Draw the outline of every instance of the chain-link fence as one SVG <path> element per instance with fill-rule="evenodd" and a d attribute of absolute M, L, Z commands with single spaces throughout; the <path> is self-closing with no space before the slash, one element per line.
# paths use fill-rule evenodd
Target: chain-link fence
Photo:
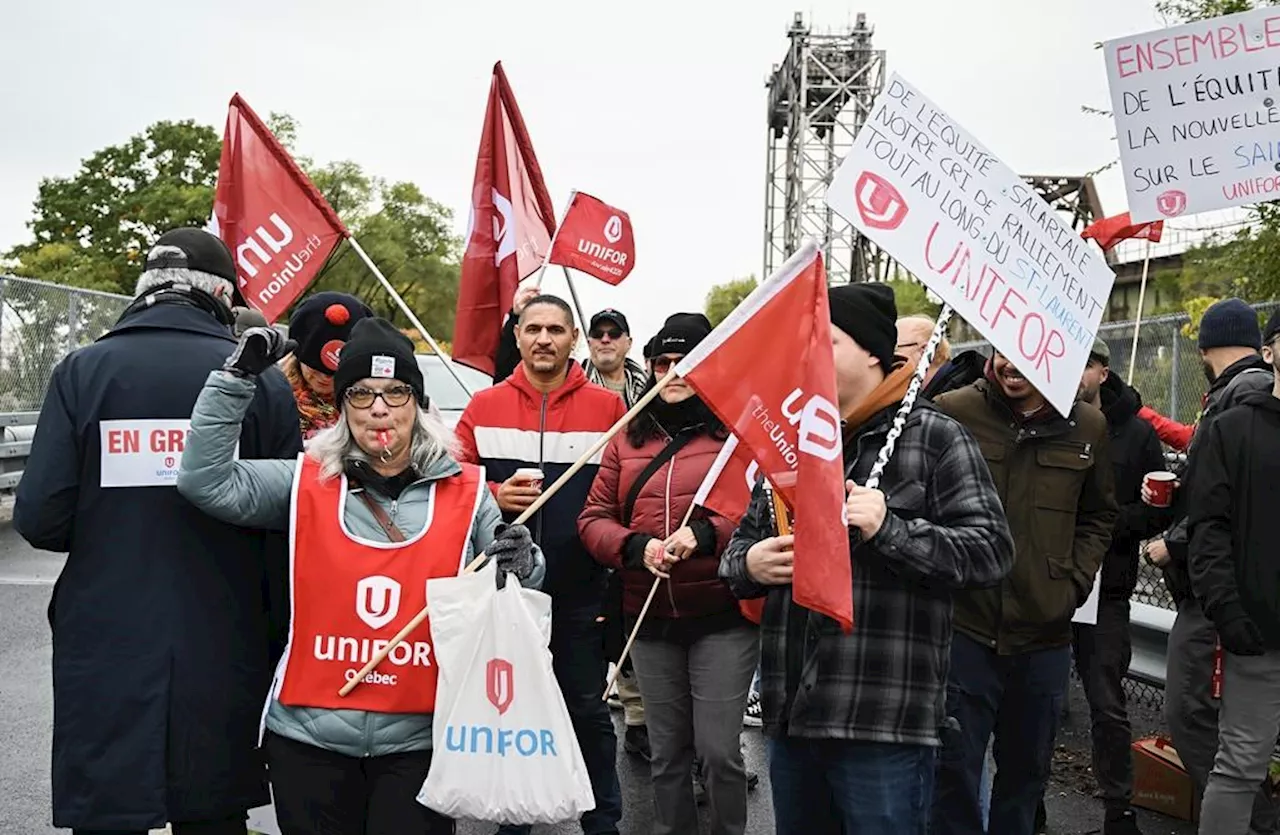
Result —
<path fill-rule="evenodd" d="M 1136 360 L 1132 383 L 1145 404 L 1161 414 L 1185 423 L 1198 421 L 1203 396 L 1209 387 L 1196 341 L 1190 334 L 1190 317 L 1183 313 L 1156 317 L 1142 321 L 1138 333 Z M 1107 343 L 1111 353 L 1111 371 L 1129 381 L 1135 322 L 1127 321 L 1102 323 L 1097 334 Z M 1161 572 L 1144 561 L 1139 562 L 1139 579 L 1132 601 L 1168 609 L 1175 608 L 1172 598 L 1164 584 Z M 1136 700 L 1155 706 L 1163 705 L 1163 693 L 1159 688 L 1130 679 L 1126 684 L 1129 695 Z M 981 341 L 954 344 L 952 353 L 975 348 L 989 354 L 990 344 Z M 1280 302 L 1264 302 L 1253 305 L 1263 322 L 1279 306 Z"/>
<path fill-rule="evenodd" d="M 40 410 L 54 365 L 70 351 L 94 341 L 110 328 L 131 300 L 127 297 L 8 276 L 0 276 L 0 413 Z"/>

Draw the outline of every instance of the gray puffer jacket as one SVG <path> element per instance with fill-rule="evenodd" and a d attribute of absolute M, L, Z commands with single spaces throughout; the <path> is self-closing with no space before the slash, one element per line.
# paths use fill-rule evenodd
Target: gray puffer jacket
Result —
<path fill-rule="evenodd" d="M 210 374 L 192 413 L 191 432 L 182 460 L 177 488 L 190 502 L 216 518 L 239 526 L 284 531 L 289 529 L 295 460 L 234 460 L 242 420 L 253 396 L 256 383 L 218 370 Z M 281 736 L 355 758 L 425 750 L 432 748 L 432 716 L 428 714 L 396 714 L 283 706 L 273 697 L 266 713 L 266 728 Z M 458 463 L 447 457 L 405 490 L 394 503 L 372 491 L 371 495 L 409 538 L 422 529 L 429 517 L 430 482 L 461 472 Z M 495 500 L 487 490 L 482 492 L 465 558 L 468 563 L 492 543 L 496 526 L 503 520 Z M 389 539 L 362 501 L 346 501 L 345 523 L 352 535 L 376 541 Z M 540 588 L 546 568 L 541 552 L 535 549 L 535 569 L 526 587 Z"/>

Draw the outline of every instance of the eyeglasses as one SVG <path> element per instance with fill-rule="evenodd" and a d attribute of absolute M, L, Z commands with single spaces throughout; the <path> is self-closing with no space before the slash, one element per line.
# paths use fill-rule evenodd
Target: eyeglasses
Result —
<path fill-rule="evenodd" d="M 395 408 L 401 407 L 410 401 L 414 393 L 412 387 L 401 385 L 396 385 L 380 391 L 358 386 L 349 388 L 344 392 L 344 397 L 348 404 L 357 409 L 367 409 L 372 407 L 375 400 L 380 396 L 387 407 Z"/>
<path fill-rule="evenodd" d="M 624 334 L 622 330 L 617 328 L 612 328 L 608 329 L 596 329 L 591 331 L 589 335 L 593 339 L 600 340 L 606 336 L 615 341 L 620 339 Z"/>
<path fill-rule="evenodd" d="M 662 355 L 662 356 L 655 357 L 651 360 L 654 371 L 658 374 L 665 374 L 670 368 L 681 360 L 684 356 L 673 356 Z"/>

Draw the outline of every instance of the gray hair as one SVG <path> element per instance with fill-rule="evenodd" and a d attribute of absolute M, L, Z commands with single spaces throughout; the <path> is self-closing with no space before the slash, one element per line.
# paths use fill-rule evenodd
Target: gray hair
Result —
<path fill-rule="evenodd" d="M 410 453 L 410 463 L 418 474 L 425 475 L 443 458 L 457 458 L 459 445 L 453 432 L 444 422 L 438 411 L 418 407 L 412 433 Z M 340 409 L 338 421 L 331 427 L 316 435 L 308 445 L 307 454 L 321 465 L 321 479 L 326 480 L 341 475 L 349 461 L 357 461 L 372 464 L 373 460 L 356 442 L 351 432 L 344 407 Z"/>
<path fill-rule="evenodd" d="M 141 274 L 135 288 L 135 298 L 143 295 L 165 284 L 173 284 L 186 285 L 203 291 L 219 299 L 229 308 L 232 304 L 232 298 L 234 287 L 233 283 L 219 276 L 186 268 L 166 267 L 146 271 Z M 156 247 L 162 249 L 168 247 Z"/>

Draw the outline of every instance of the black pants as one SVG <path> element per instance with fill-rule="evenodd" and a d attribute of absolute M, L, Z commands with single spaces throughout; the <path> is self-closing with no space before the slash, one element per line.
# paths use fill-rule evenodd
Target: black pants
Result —
<path fill-rule="evenodd" d="M 431 755 L 429 751 L 360 758 L 349 757 L 268 733 L 266 745 L 276 816 L 283 835 L 452 835 L 455 831 L 454 822 L 420 805 L 416 799 L 429 770 Z"/>
<path fill-rule="evenodd" d="M 241 815 L 217 821 L 189 822 L 181 822 L 170 824 L 174 835 L 246 835 L 247 830 L 245 813 Z M 147 835 L 147 830 L 105 830 L 73 829 L 73 835 Z"/>
<path fill-rule="evenodd" d="M 1114 811 L 1128 809 L 1132 798 L 1133 776 L 1131 745 L 1132 739 L 1123 684 L 1131 658 L 1131 641 L 1129 629 L 1129 600 L 1099 600 L 1096 625 L 1073 624 L 1073 639 L 1077 673 L 1083 684 L 1091 715 L 1092 757 L 1093 770 L 1107 808 Z"/>

